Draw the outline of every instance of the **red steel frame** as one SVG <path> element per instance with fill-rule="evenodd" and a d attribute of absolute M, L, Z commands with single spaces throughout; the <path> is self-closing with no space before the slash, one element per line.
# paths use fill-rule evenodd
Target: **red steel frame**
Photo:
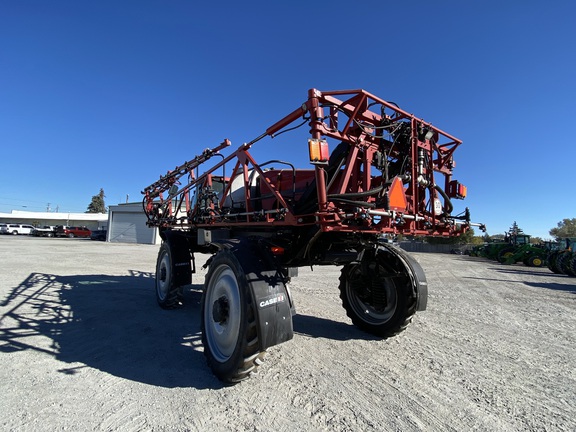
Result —
<path fill-rule="evenodd" d="M 252 141 L 243 145 L 199 176 L 195 172 L 199 166 L 231 144 L 228 140 L 170 172 L 144 190 L 144 206 L 149 219 L 148 225 L 170 227 L 211 227 L 249 226 L 253 227 L 290 226 L 318 224 L 323 232 L 335 231 L 377 233 L 400 233 L 410 235 L 458 235 L 469 229 L 469 224 L 460 222 L 445 211 L 438 215 L 433 209 L 433 200 L 439 200 L 438 187 L 434 178 L 436 174 L 444 177 L 443 190 L 447 191 L 452 180 L 453 154 L 462 141 L 394 105 L 363 90 L 321 91 L 310 89 L 306 103 L 268 128 L 264 134 Z M 265 177 L 264 172 L 248 151 L 254 143 L 267 136 L 272 136 L 307 115 L 311 138 L 321 140 L 327 138 L 350 144 L 350 150 L 336 180 L 327 186 L 325 165 L 315 164 L 315 170 L 318 206 L 316 211 L 309 215 L 296 215 L 280 191 Z M 331 201 L 329 195 L 368 192 L 372 187 L 381 185 L 383 180 L 372 173 L 373 158 L 382 148 L 381 125 L 409 121 L 411 130 L 409 156 L 404 149 L 397 149 L 390 141 L 384 142 L 386 157 L 395 159 L 409 157 L 410 167 L 403 181 L 407 205 L 406 211 L 396 212 L 385 208 L 355 209 Z M 211 185 L 215 172 L 236 160 L 229 178 L 233 179 L 240 175 L 244 180 L 245 208 L 242 213 L 234 215 L 213 215 L 192 223 L 196 210 L 191 203 L 190 194 L 197 185 Z M 250 194 L 249 177 L 251 170 L 258 172 L 265 189 L 274 196 L 281 210 L 254 211 Z M 233 181 L 229 181 L 220 199 L 220 209 L 231 192 Z M 179 185 L 182 176 L 189 176 L 189 182 L 170 192 L 170 188 Z M 178 201 L 177 209 L 185 208 L 185 216 L 171 205 L 174 200 Z M 429 132 L 427 137 L 418 136 L 421 130 Z M 374 111 L 375 106 L 380 108 L 380 113 Z M 374 197 L 366 199 L 374 203 Z"/>

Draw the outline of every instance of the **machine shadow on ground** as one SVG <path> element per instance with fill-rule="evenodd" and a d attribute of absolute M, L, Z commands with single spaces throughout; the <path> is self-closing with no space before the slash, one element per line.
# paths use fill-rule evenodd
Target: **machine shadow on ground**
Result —
<path fill-rule="evenodd" d="M 201 349 L 200 322 L 200 287 L 193 285 L 186 291 L 185 306 L 181 309 L 166 311 L 159 308 L 154 297 L 154 275 L 149 273 L 133 272 L 126 276 L 90 275 L 63 276 L 37 273 L 33 273 L 10 293 L 1 305 L 7 310 L 0 318 L 0 352 L 6 353 L 23 350 L 33 350 L 41 352 L 69 365 L 57 371 L 68 374 L 80 374 L 89 367 L 123 378 L 156 386 L 169 387 L 221 388 L 222 384 L 213 376 L 207 365 Z"/>
<path fill-rule="evenodd" d="M 306 315 L 296 314 L 293 318 L 293 327 L 295 333 L 315 338 L 323 338 L 341 341 L 354 340 L 380 340 L 382 339 L 362 331 L 353 325 L 324 318 Z"/>
<path fill-rule="evenodd" d="M 207 365 L 202 351 L 200 321 L 200 307 L 203 285 L 188 285 L 185 290 L 185 302 L 182 308 L 168 311 L 160 309 L 155 300 L 154 291 L 154 274 L 131 271 L 127 276 L 91 275 L 64 276 L 40 273 L 32 273 L 3 300 L 1 306 L 7 310 L 0 318 L 0 352 L 7 353 L 25 350 L 32 350 L 46 354 L 65 364 L 57 372 L 73 375 L 84 373 L 86 366 L 126 379 L 162 387 L 222 388 L 223 384 L 215 378 Z M 358 329 L 352 324 L 314 316 L 296 314 L 293 318 L 294 333 L 306 336 L 344 341 L 349 340 L 380 340 Z"/>

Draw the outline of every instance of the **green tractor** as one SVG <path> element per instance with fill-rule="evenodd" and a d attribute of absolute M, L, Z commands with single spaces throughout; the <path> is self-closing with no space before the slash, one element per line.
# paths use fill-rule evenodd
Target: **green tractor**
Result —
<path fill-rule="evenodd" d="M 509 265 L 521 262 L 530 267 L 541 267 L 547 264 L 547 261 L 549 250 L 545 244 L 540 245 L 530 244 L 530 235 L 520 234 L 519 234 L 509 236 L 509 242 L 507 246 L 498 250 L 497 260 L 502 264 Z"/>
<path fill-rule="evenodd" d="M 511 245 L 506 241 L 496 241 L 498 242 L 489 243 L 486 245 L 483 252 L 485 257 L 492 260 L 498 260 L 499 252 L 507 248 Z"/>
<path fill-rule="evenodd" d="M 508 265 L 523 262 L 526 266 L 533 267 L 541 267 L 547 263 L 548 250 L 544 247 L 539 245 L 523 244 L 510 248 L 504 249 L 498 259 L 500 263 Z"/>
<path fill-rule="evenodd" d="M 547 257 L 548 267 L 551 271 L 557 274 L 562 274 L 570 276 L 576 276 L 576 238 L 572 237 L 573 238 L 565 238 L 561 243 L 561 247 L 551 251 Z"/>

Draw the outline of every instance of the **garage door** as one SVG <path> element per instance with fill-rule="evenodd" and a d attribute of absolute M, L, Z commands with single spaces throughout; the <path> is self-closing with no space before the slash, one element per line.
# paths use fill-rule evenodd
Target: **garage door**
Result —
<path fill-rule="evenodd" d="M 143 213 L 119 212 L 113 212 L 111 216 L 111 223 L 109 227 L 110 234 L 109 237 L 110 242 L 133 243 L 154 244 L 155 238 L 155 230 L 146 226 L 146 217 Z"/>

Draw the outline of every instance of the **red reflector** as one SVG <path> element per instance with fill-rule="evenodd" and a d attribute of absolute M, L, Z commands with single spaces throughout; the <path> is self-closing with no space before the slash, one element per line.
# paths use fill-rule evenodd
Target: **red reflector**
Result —
<path fill-rule="evenodd" d="M 308 139 L 309 149 L 310 163 L 324 163 L 328 162 L 329 158 L 329 149 L 327 141 L 323 140 L 313 139 Z"/>
<path fill-rule="evenodd" d="M 272 254 L 275 255 L 283 255 L 284 253 L 284 248 L 276 246 L 272 246 L 271 249 Z"/>

